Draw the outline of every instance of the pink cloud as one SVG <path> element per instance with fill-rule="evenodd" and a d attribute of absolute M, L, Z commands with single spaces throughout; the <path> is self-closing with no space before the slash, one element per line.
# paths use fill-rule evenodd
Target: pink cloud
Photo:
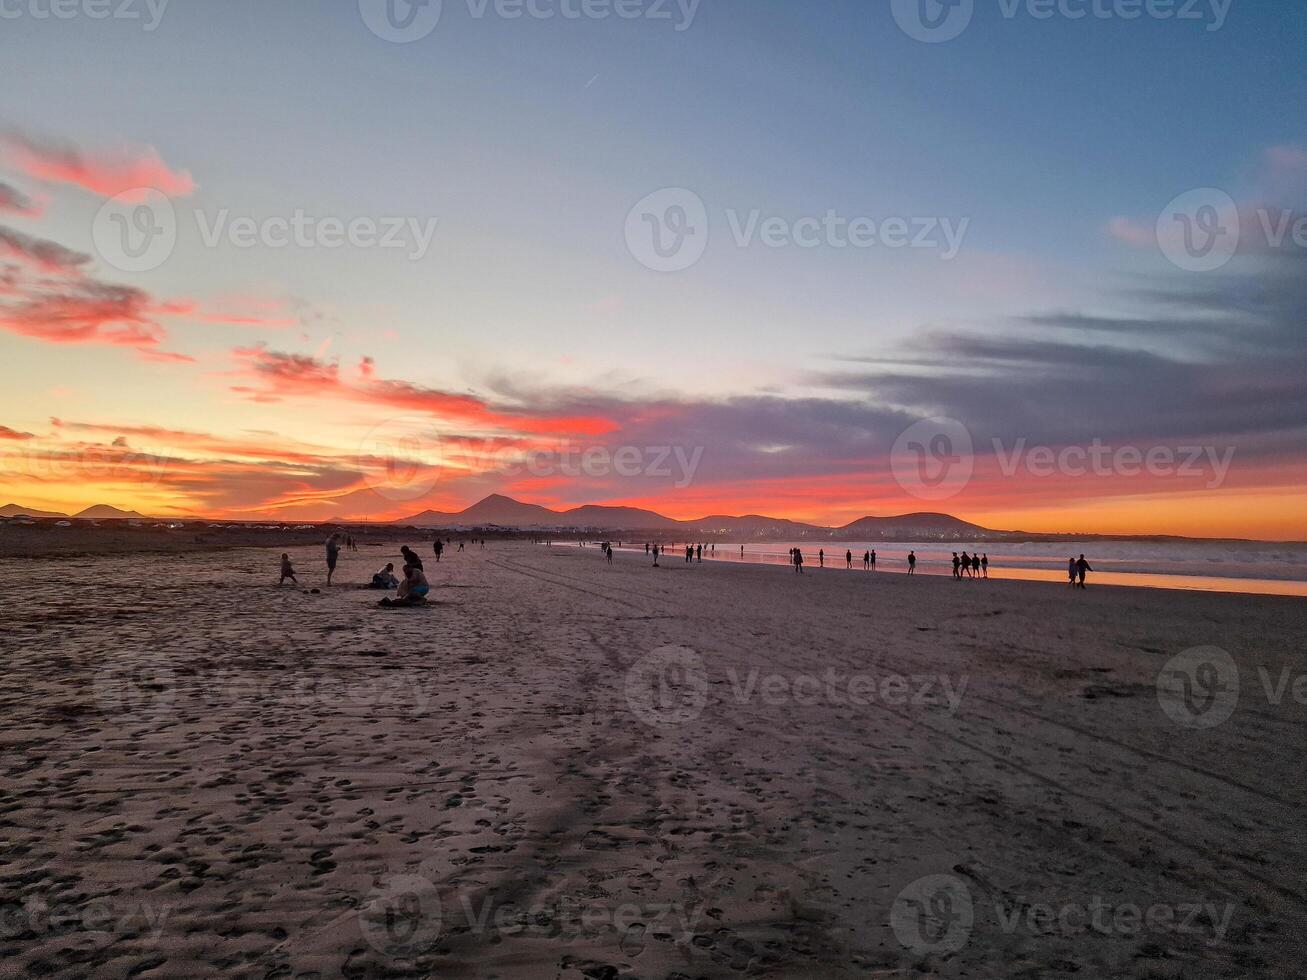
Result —
<path fill-rule="evenodd" d="M 169 197 L 185 197 L 193 193 L 196 185 L 189 171 L 170 169 L 153 146 L 123 146 L 111 151 L 86 153 L 73 146 L 34 136 L 16 129 L 0 132 L 0 161 L 33 179 L 41 182 L 74 186 L 106 198 L 143 188 L 150 188 Z"/>
<path fill-rule="evenodd" d="M 6 426 L 0 425 L 0 440 L 17 441 L 24 441 L 31 440 L 35 438 L 34 434 L 15 430 Z"/>

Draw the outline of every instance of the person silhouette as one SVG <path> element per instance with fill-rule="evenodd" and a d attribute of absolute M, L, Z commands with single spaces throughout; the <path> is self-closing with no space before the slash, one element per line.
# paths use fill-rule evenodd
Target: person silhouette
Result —
<path fill-rule="evenodd" d="M 986 552 L 982 556 L 980 564 L 983 578 L 987 579 L 988 577 L 989 560 Z"/>
<path fill-rule="evenodd" d="M 876 551 L 873 549 L 870 553 L 870 568 L 874 571 L 876 567 L 877 555 Z"/>
<path fill-rule="evenodd" d="M 819 567 L 824 569 L 824 549 L 819 549 Z"/>
<path fill-rule="evenodd" d="M 1077 582 L 1078 570 L 1077 562 L 1075 558 L 1071 558 L 1068 562 L 1068 568 L 1069 584 L 1072 588 L 1076 587 Z"/>
<path fill-rule="evenodd" d="M 914 551 L 910 551 L 907 559 L 908 563 L 908 575 L 915 575 L 915 568 L 917 563 L 917 559 Z"/>
<path fill-rule="evenodd" d="M 803 574 L 803 558 L 800 549 L 796 548 L 793 551 L 793 559 L 795 572 L 798 574 Z"/>
<path fill-rule="evenodd" d="M 1087 561 L 1084 554 L 1081 554 L 1075 564 L 1078 576 L 1078 587 L 1082 589 L 1087 588 L 1086 583 L 1086 573 L 1093 570 Z"/>
<path fill-rule="evenodd" d="M 954 579 L 961 580 L 960 566 L 961 568 L 961 560 L 958 553 L 954 552 L 952 555 L 952 566 Z"/>
<path fill-rule="evenodd" d="M 853 565 L 853 556 L 851 550 L 846 550 L 846 569 L 852 569 Z"/>

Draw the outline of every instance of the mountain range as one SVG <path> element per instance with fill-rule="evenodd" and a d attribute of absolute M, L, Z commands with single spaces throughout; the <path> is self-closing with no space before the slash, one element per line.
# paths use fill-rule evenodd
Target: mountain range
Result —
<path fill-rule="evenodd" d="M 137 512 L 121 510 L 108 505 L 94 505 L 73 515 L 57 512 L 44 511 L 11 503 L 0 507 L 0 517 L 8 518 L 21 515 L 34 518 L 51 519 L 113 520 L 118 519 L 131 519 L 142 520 L 147 518 Z"/>
<path fill-rule="evenodd" d="M 713 515 L 694 520 L 680 521 L 640 508 L 589 505 L 560 511 L 494 494 L 457 513 L 429 510 L 397 522 L 424 527 L 481 526 L 491 525 L 520 528 L 674 530 L 756 535 L 800 535 L 840 533 L 860 537 L 885 537 L 900 533 L 928 533 L 935 535 L 998 533 L 944 514 L 917 513 L 891 517 L 865 517 L 839 528 L 830 528 L 760 515 L 733 516 Z"/>

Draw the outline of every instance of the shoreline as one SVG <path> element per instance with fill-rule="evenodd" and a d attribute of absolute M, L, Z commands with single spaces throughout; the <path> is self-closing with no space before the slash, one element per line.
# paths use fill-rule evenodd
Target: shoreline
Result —
<path fill-rule="evenodd" d="M 1229 576 L 1202 576 L 1169 573 L 1123 572 L 1104 570 L 1092 572 L 1088 580 L 1089 588 L 1133 588 L 1164 591 L 1307 598 L 1307 581 Z M 1034 568 L 1019 568 L 997 564 L 991 561 L 989 578 L 965 579 L 971 582 L 996 581 L 1041 583 L 1066 587 L 1065 573 Z M 874 576 L 887 575 L 908 576 L 901 559 L 891 559 L 893 565 L 881 560 L 873 571 L 862 569 L 860 557 L 855 554 L 854 567 L 849 569 L 828 559 L 825 568 L 818 567 L 814 556 L 805 550 L 805 573 L 842 573 Z M 728 553 L 715 556 L 704 555 L 704 562 L 790 569 L 784 554 L 748 554 L 742 560 L 737 553 Z M 951 569 L 940 562 L 923 562 L 918 565 L 916 576 L 930 578 L 951 578 Z M 673 549 L 663 564 L 684 564 L 683 550 L 679 553 Z M 624 547 L 614 549 L 616 553 L 645 557 L 642 548 Z"/>

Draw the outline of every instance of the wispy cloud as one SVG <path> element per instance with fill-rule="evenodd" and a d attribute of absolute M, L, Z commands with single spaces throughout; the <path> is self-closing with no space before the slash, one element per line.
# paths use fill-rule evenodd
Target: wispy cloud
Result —
<path fill-rule="evenodd" d="M 108 150 L 85 151 L 71 144 L 11 127 L 0 131 L 0 163 L 40 182 L 73 186 L 105 198 L 144 188 L 152 189 L 169 197 L 187 197 L 195 191 L 196 183 L 189 172 L 168 167 L 154 147 L 124 145 Z"/>

